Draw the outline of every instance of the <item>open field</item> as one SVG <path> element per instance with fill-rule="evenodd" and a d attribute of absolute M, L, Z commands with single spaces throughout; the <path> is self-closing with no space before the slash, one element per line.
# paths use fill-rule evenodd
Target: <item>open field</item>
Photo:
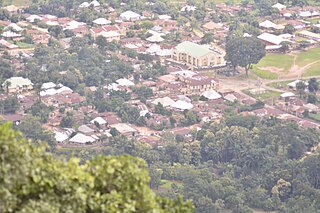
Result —
<path fill-rule="evenodd" d="M 313 65 L 308 69 L 306 71 L 303 76 L 307 77 L 312 76 L 319 76 L 320 74 L 320 61 L 318 62 Z"/>
<path fill-rule="evenodd" d="M 292 55 L 278 54 L 267 54 L 256 66 L 260 69 L 262 70 L 271 71 L 273 70 L 281 72 L 288 72 L 291 67 L 293 63 L 294 58 Z"/>
<path fill-rule="evenodd" d="M 283 79 L 295 77 L 300 78 L 298 77 L 305 76 L 307 77 L 312 76 L 316 76 L 320 75 L 320 48 L 313 48 L 308 50 L 299 52 L 293 52 L 289 54 L 268 54 L 257 64 L 253 66 L 253 73 L 259 77 L 268 80 Z"/>
<path fill-rule="evenodd" d="M 302 52 L 297 55 L 296 64 L 300 67 L 306 66 L 307 65 L 318 60 L 320 60 L 320 48 L 315 48 L 305 51 Z"/>

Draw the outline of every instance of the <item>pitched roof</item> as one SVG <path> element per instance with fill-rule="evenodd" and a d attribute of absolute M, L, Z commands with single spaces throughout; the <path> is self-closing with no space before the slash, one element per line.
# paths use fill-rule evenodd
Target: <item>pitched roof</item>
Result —
<path fill-rule="evenodd" d="M 221 29 L 223 28 L 223 24 L 221 23 L 216 23 L 211 21 L 207 23 L 202 26 L 203 28 L 211 30 L 217 29 Z"/>
<path fill-rule="evenodd" d="M 260 35 L 257 38 L 264 41 L 277 45 L 281 44 L 281 42 L 287 41 L 289 40 L 284 39 L 279 36 L 272 34 L 268 33 L 264 33 Z"/>
<path fill-rule="evenodd" d="M 283 93 L 279 96 L 283 98 L 291 97 L 295 96 L 295 94 L 291 92 L 286 92 L 284 93 Z"/>
<path fill-rule="evenodd" d="M 18 46 L 14 44 L 12 44 L 9 42 L 3 39 L 0 40 L 0 45 L 1 45 L 9 49 L 18 49 Z"/>
<path fill-rule="evenodd" d="M 98 18 L 94 20 L 93 23 L 100 25 L 104 25 L 109 24 L 112 22 L 110 21 L 105 18 Z"/>
<path fill-rule="evenodd" d="M 123 19 L 130 20 L 135 18 L 139 18 L 142 16 L 140 15 L 139 14 L 132 11 L 126 11 L 122 13 L 121 12 L 120 17 Z"/>
<path fill-rule="evenodd" d="M 108 122 L 106 121 L 102 118 L 100 117 L 98 117 L 94 119 L 90 122 L 93 123 L 95 123 L 96 122 L 101 125 L 105 124 Z"/>
<path fill-rule="evenodd" d="M 228 95 L 224 96 L 224 99 L 228 101 L 233 102 L 237 100 L 237 97 L 235 95 L 231 94 L 226 94 Z"/>
<path fill-rule="evenodd" d="M 133 128 L 129 125 L 125 123 L 116 123 L 118 124 L 114 124 L 110 125 L 111 127 L 116 129 L 117 130 L 122 134 L 133 132 L 137 132 L 137 130 Z"/>
<path fill-rule="evenodd" d="M 277 3 L 273 5 L 272 8 L 275 8 L 281 10 L 286 8 L 286 6 L 280 3 Z"/>
<path fill-rule="evenodd" d="M 4 86 L 6 85 L 6 82 L 10 82 L 10 86 L 9 84 L 8 88 L 14 88 L 26 86 L 33 85 L 33 83 L 28 79 L 21 77 L 12 77 L 8 79 L 1 85 Z"/>
<path fill-rule="evenodd" d="M 135 84 L 131 81 L 127 79 L 124 78 L 116 80 L 117 83 L 121 86 L 134 86 Z"/>
<path fill-rule="evenodd" d="M 261 23 L 259 23 L 260 28 L 261 27 L 268 28 L 275 28 L 277 25 L 274 23 L 268 20 L 266 20 Z"/>
<path fill-rule="evenodd" d="M 79 131 L 86 134 L 86 133 L 90 133 L 94 132 L 94 129 L 91 128 L 86 125 L 82 125 L 78 128 L 78 132 Z"/>
<path fill-rule="evenodd" d="M 188 109 L 188 110 L 193 108 L 193 105 L 190 103 L 183 101 L 179 100 L 177 101 L 171 105 L 171 107 L 176 108 L 182 110 Z"/>
<path fill-rule="evenodd" d="M 152 104 L 157 105 L 159 103 L 163 105 L 165 107 L 172 105 L 174 103 L 174 99 L 173 101 L 170 97 L 164 97 L 162 98 L 158 98 L 153 101 Z"/>
<path fill-rule="evenodd" d="M 302 35 L 313 38 L 313 39 L 320 40 L 320 34 L 318 34 L 305 30 L 302 31 L 298 33 L 301 35 Z"/>
<path fill-rule="evenodd" d="M 221 98 L 222 96 L 217 92 L 213 90 L 209 90 L 211 91 L 206 91 L 201 94 L 203 96 L 208 99 L 212 100 Z"/>
<path fill-rule="evenodd" d="M 41 87 L 41 89 L 46 89 L 55 88 L 57 85 L 55 83 L 51 82 L 46 82 L 48 83 L 43 83 Z"/>
<path fill-rule="evenodd" d="M 203 45 L 199 45 L 192 42 L 186 41 L 183 42 L 176 46 L 176 49 L 180 52 L 181 52 L 185 53 L 194 57 L 201 57 L 208 54 L 209 53 L 214 52 L 209 49 L 209 46 Z"/>
<path fill-rule="evenodd" d="M 87 136 L 81 133 L 77 133 L 75 136 L 70 139 L 70 142 L 79 143 L 84 144 L 88 142 L 93 142 L 97 139 L 92 138 L 94 137 Z"/>
<path fill-rule="evenodd" d="M 150 42 L 161 42 L 165 40 L 160 36 L 158 35 L 153 35 L 153 36 L 148 37 L 146 40 Z"/>

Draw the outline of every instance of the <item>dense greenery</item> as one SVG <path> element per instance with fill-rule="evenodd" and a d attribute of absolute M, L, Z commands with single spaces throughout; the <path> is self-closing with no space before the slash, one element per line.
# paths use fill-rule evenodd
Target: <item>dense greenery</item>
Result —
<path fill-rule="evenodd" d="M 106 55 L 96 50 L 93 46 L 93 39 L 89 35 L 83 38 L 73 37 L 70 43 L 70 48 L 66 50 L 55 40 L 51 39 L 48 46 L 39 45 L 35 50 L 34 57 L 30 59 L 26 62 L 26 67 L 27 71 L 25 74 L 30 80 L 36 84 L 40 84 L 49 81 L 58 82 L 73 89 L 79 89 L 84 84 L 88 86 L 99 86 L 105 83 L 112 82 L 133 72 L 133 68 L 128 64 L 121 61 L 115 56 L 109 56 L 109 60 L 106 60 Z"/>
<path fill-rule="evenodd" d="M 319 204 L 320 194 L 319 175 L 320 155 L 316 152 L 310 155 L 304 154 L 318 144 L 319 138 L 319 133 L 311 129 L 302 129 L 292 123 L 285 123 L 275 119 L 260 119 L 253 116 L 245 117 L 232 115 L 227 117 L 219 124 L 207 124 L 200 131 L 192 130 L 192 142 L 183 141 L 180 137 L 175 137 L 169 133 L 165 133 L 162 140 L 167 144 L 163 147 L 151 148 L 132 139 L 131 140 L 119 135 L 111 138 L 107 146 L 102 148 L 101 151 L 91 150 L 76 151 L 58 150 L 57 154 L 67 157 L 73 155 L 80 157 L 84 163 L 100 152 L 106 155 L 119 155 L 128 154 L 142 158 L 147 161 L 151 175 L 151 187 L 157 191 L 163 196 L 174 198 L 181 194 L 187 199 L 192 199 L 196 207 L 196 212 L 220 212 L 227 209 L 237 212 L 252 212 L 250 208 L 260 208 L 268 211 L 273 210 L 292 213 L 305 212 L 316 212 L 320 208 Z M 162 188 L 162 181 L 169 183 L 169 188 Z"/>
<path fill-rule="evenodd" d="M 168 199 L 156 197 L 154 193 L 148 186 L 149 178 L 145 163 L 143 160 L 127 156 L 117 157 L 112 157 L 100 156 L 93 159 L 80 166 L 78 160 L 73 158 L 66 162 L 56 159 L 52 154 L 46 153 L 43 146 L 34 146 L 24 139 L 21 134 L 11 129 L 9 124 L 5 124 L 0 127 L 0 153 L 1 157 L 0 178 L 0 212 L 7 212 L 114 212 L 175 212 L 183 213 L 192 212 L 192 207 L 189 202 L 184 202 L 180 199 L 174 201 Z"/>

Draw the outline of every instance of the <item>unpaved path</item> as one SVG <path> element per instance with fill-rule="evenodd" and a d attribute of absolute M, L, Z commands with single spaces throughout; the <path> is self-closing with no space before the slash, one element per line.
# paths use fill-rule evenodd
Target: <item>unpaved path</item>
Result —
<path fill-rule="evenodd" d="M 310 68 L 310 67 L 319 62 L 320 62 L 320 60 L 315 61 L 306 65 L 302 67 L 300 67 L 296 64 L 297 56 L 298 55 L 294 55 L 294 57 L 293 64 L 288 73 L 279 73 L 279 78 L 286 80 L 288 78 L 290 78 L 295 77 L 300 78 L 302 77 L 304 72 Z"/>

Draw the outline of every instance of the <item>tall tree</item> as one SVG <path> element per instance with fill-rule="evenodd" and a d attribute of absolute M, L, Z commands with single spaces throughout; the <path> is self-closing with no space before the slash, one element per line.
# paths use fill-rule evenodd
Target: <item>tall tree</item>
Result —
<path fill-rule="evenodd" d="M 319 83 L 316 78 L 311 78 L 308 82 L 308 88 L 309 92 L 317 92 L 319 89 Z"/>
<path fill-rule="evenodd" d="M 252 64 L 256 64 L 257 63 L 264 57 L 266 53 L 265 49 L 265 45 L 259 40 L 256 38 L 250 37 L 252 38 L 244 37 L 234 37 L 236 38 L 232 38 L 228 39 L 226 46 L 226 60 L 230 62 L 234 68 L 234 69 L 238 66 L 244 67 L 246 72 L 247 77 L 248 76 L 248 72 Z"/>

